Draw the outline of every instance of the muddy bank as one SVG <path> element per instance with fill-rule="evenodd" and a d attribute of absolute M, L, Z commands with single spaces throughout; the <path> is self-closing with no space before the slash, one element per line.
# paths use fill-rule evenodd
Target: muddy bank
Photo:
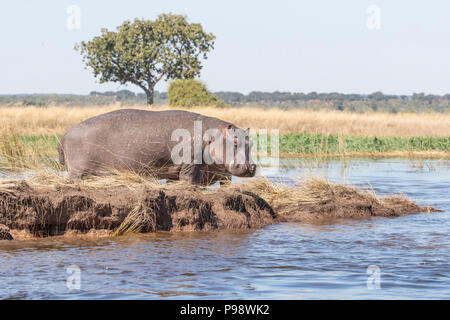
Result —
<path fill-rule="evenodd" d="M 421 212 L 434 212 L 441 211 L 434 208 L 426 206 L 420 206 L 403 196 L 392 196 L 380 199 L 362 194 L 355 191 L 350 191 L 348 195 L 343 196 L 332 192 L 327 197 L 315 202 L 310 203 L 282 204 L 284 203 L 277 204 L 273 207 L 276 212 L 281 212 L 280 221 L 292 222 L 315 223 L 321 223 L 332 220 L 341 219 L 352 219 L 372 217 L 398 217 Z"/>
<path fill-rule="evenodd" d="M 13 240 L 13 238 L 10 232 L 10 229 L 6 226 L 2 224 L 0 224 L 0 240 Z"/>
<path fill-rule="evenodd" d="M 353 219 L 375 217 L 397 217 L 422 212 L 435 212 L 440 210 L 427 206 L 420 206 L 404 195 L 395 194 L 380 198 L 371 190 L 358 189 L 352 186 L 331 183 L 325 180 L 312 177 L 299 181 L 298 185 L 294 187 L 275 185 L 266 180 L 261 179 L 245 184 L 244 187 L 266 199 L 278 215 L 278 220 L 286 222 L 317 223 L 322 223 L 339 219 Z"/>
<path fill-rule="evenodd" d="M 80 232 L 87 232 L 93 229 L 101 229 L 115 231 L 117 235 L 129 232 L 150 232 L 158 230 L 177 231 L 209 230 L 216 229 L 244 229 L 261 227 L 275 222 L 277 218 L 272 208 L 261 197 L 249 192 L 239 192 L 235 190 L 222 190 L 214 192 L 201 192 L 191 187 L 190 190 L 175 188 L 173 190 L 161 188 L 149 188 L 145 186 L 138 188 L 130 188 L 120 186 L 86 189 L 64 186 L 57 188 L 42 189 L 34 188 L 25 181 L 20 181 L 9 186 L 8 190 L 0 191 L 0 224 L 12 230 L 25 230 L 38 237 L 60 235 L 70 230 L 76 230 Z"/>
<path fill-rule="evenodd" d="M 395 217 L 420 212 L 431 212 L 436 210 L 429 207 L 421 207 L 405 197 L 393 196 L 381 199 L 370 193 L 346 186 L 331 184 L 325 181 L 312 179 L 297 187 L 276 187 L 266 180 L 256 180 L 251 183 L 208 191 L 191 186 L 177 185 L 173 186 L 142 183 L 121 183 L 106 181 L 78 184 L 69 181 L 61 182 L 50 181 L 39 184 L 23 180 L 10 181 L 0 185 L 0 239 L 53 236 L 65 234 L 118 235 L 134 232 L 216 230 L 221 229 L 247 229 L 258 228 L 278 222 L 296 222 L 319 223 L 330 219 L 375 217 Z"/>

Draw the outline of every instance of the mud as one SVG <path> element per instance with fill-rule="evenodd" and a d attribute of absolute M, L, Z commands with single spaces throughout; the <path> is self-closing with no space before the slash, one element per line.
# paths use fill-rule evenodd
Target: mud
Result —
<path fill-rule="evenodd" d="M 323 223 L 331 220 L 344 219 L 353 219 L 373 217 L 398 217 L 421 212 L 429 212 L 427 213 L 442 211 L 431 207 L 418 205 L 407 198 L 402 196 L 391 196 L 383 199 L 379 199 L 355 192 L 352 192 L 351 197 L 341 197 L 331 194 L 329 198 L 313 203 L 283 204 L 273 205 L 275 211 L 280 213 L 280 221 L 291 222 L 314 223 Z"/>
<path fill-rule="evenodd" d="M 43 190 L 33 188 L 23 180 L 5 190 L 0 192 L 0 223 L 12 230 L 24 230 L 38 237 L 61 235 L 67 231 L 88 232 L 94 230 L 107 230 L 114 231 L 121 228 L 120 234 L 130 231 L 149 232 L 160 230 L 171 231 L 184 231 L 226 229 L 241 229 L 258 228 L 276 222 L 278 217 L 265 200 L 250 192 L 240 192 L 233 190 L 222 190 L 214 192 L 201 192 L 191 187 L 190 190 L 155 188 L 150 189 L 146 187 L 130 189 L 124 186 L 107 187 L 88 190 L 75 187 L 65 187 Z"/>
<path fill-rule="evenodd" d="M 299 181 L 295 186 L 289 186 L 275 185 L 264 179 L 256 180 L 248 183 L 244 186 L 267 200 L 279 217 L 279 221 L 309 223 L 327 223 L 331 220 L 368 218 L 373 217 L 397 217 L 422 212 L 429 212 L 442 211 L 428 206 L 420 206 L 402 194 L 395 194 L 384 197 L 377 196 L 372 189 L 357 188 L 353 186 L 333 183 L 313 176 Z"/>
<path fill-rule="evenodd" d="M 396 196 L 380 199 L 373 195 L 354 188 L 317 182 L 283 193 L 279 191 L 261 192 L 256 188 L 228 187 L 207 191 L 192 186 L 179 188 L 143 185 L 131 188 L 124 185 L 107 186 L 92 188 L 82 188 L 76 185 L 57 185 L 49 188 L 33 187 L 24 180 L 9 183 L 8 188 L 0 189 L 0 240 L 22 239 L 61 235 L 87 235 L 91 237 L 118 235 L 130 232 L 179 231 L 187 231 L 229 229 L 253 229 L 280 222 L 294 222 L 321 223 L 329 219 L 379 217 L 395 217 L 420 212 L 438 211 L 430 207 L 421 207 L 405 197 Z"/>
<path fill-rule="evenodd" d="M 6 226 L 2 224 L 0 224 L 0 240 L 13 240 L 13 238 L 10 232 L 10 229 Z"/>

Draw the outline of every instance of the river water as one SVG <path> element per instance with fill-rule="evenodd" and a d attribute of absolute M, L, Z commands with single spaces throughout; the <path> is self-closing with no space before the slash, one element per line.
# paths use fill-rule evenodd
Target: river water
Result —
<path fill-rule="evenodd" d="M 259 173 L 281 183 L 292 183 L 292 179 L 302 175 L 312 174 L 326 177 L 333 181 L 366 187 L 370 185 L 379 194 L 403 193 L 421 204 L 432 205 L 445 211 L 431 214 L 424 213 L 397 218 L 378 218 L 340 221 L 332 224 L 315 225 L 284 223 L 252 231 L 233 231 L 172 234 L 168 233 L 143 234 L 111 239 L 90 240 L 51 238 L 28 241 L 0 241 L 0 298 L 39 299 L 150 299 L 166 298 L 179 299 L 426 299 L 450 299 L 450 167 L 447 161 L 416 161 L 392 159 L 372 160 L 329 161 L 312 167 L 294 159 L 284 159 L 280 170 L 266 165 Z"/>

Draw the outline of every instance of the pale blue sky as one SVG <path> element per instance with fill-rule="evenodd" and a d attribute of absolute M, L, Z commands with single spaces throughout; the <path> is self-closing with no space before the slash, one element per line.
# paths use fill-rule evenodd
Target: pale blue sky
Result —
<path fill-rule="evenodd" d="M 270 91 L 369 93 L 376 91 L 393 94 L 409 94 L 416 92 L 439 94 L 450 93 L 450 1 L 441 0 L 413 1 L 349 1 L 283 1 L 239 1 L 183 0 L 140 1 L 136 0 L 116 1 L 97 0 L 93 1 L 4 0 L 0 4 L 0 94 L 21 93 L 73 93 L 86 94 L 93 90 L 104 91 L 125 88 L 117 84 L 97 84 L 90 70 L 85 70 L 78 52 L 73 51 L 74 43 L 97 36 L 103 26 L 112 29 L 127 19 L 142 18 L 154 19 L 158 14 L 168 12 L 186 14 L 191 22 L 200 22 L 206 30 L 217 36 L 215 49 L 204 63 L 201 79 L 214 91 L 237 91 L 245 93 L 253 90 Z M 81 7 L 81 29 L 69 30 L 65 24 L 68 18 L 67 7 L 72 4 Z M 370 30 L 366 24 L 368 17 L 366 10 L 369 5 L 376 5 L 381 9 L 380 30 Z M 161 83 L 156 89 L 165 90 L 167 84 Z M 140 88 L 129 86 L 136 93 Z"/>

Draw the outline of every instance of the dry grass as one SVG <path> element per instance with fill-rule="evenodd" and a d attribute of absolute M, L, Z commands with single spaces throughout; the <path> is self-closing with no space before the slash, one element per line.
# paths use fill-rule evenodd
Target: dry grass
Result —
<path fill-rule="evenodd" d="M 129 171 L 112 171 L 110 175 L 100 176 L 90 176 L 83 179 L 72 179 L 60 172 L 53 169 L 41 169 L 33 172 L 30 176 L 25 179 L 27 185 L 35 189 L 46 191 L 50 191 L 59 190 L 67 188 L 77 189 L 81 191 L 94 192 L 97 190 L 108 188 L 126 188 L 134 192 L 138 190 L 147 189 L 176 190 L 186 190 L 186 188 L 197 188 L 199 192 L 209 192 L 206 188 L 192 186 L 182 181 L 176 181 L 169 183 L 164 183 L 152 176 L 142 176 L 136 173 Z M 21 179 L 13 178 L 0 179 L 0 191 L 6 191 L 11 189 Z"/>
<path fill-rule="evenodd" d="M 339 134 L 353 136 L 377 136 L 381 137 L 396 136 L 434 136 L 445 137 L 450 136 L 450 114 L 430 113 L 402 113 L 394 114 L 377 112 L 369 113 L 356 113 L 332 111 L 291 110 L 247 108 L 227 108 L 197 107 L 188 110 L 211 116 L 217 117 L 235 124 L 243 128 L 272 128 L 279 129 L 280 133 L 297 132 L 317 133 L 337 135 Z M 43 134 L 47 135 L 60 134 L 75 124 L 86 119 L 100 114 L 119 109 L 118 105 L 105 107 L 93 106 L 91 107 L 0 107 L 0 135 L 9 127 L 15 128 L 18 134 Z M 162 107 L 155 110 L 165 110 L 169 107 Z"/>
<path fill-rule="evenodd" d="M 263 198 L 272 206 L 307 204 L 318 204 L 327 200 L 331 197 L 346 198 L 351 198 L 356 193 L 364 194 L 366 196 L 371 199 L 377 199 L 376 195 L 369 189 L 363 190 L 359 190 L 352 186 L 332 183 L 326 180 L 315 177 L 307 177 L 298 181 L 297 186 L 289 186 L 278 184 L 274 184 L 264 178 L 256 179 L 243 183 L 240 187 L 243 189 L 253 190 L 251 191 Z"/>
<path fill-rule="evenodd" d="M 323 218 L 327 216 L 334 218 L 365 217 L 369 211 L 369 216 L 397 216 L 419 212 L 428 212 L 439 211 L 431 207 L 420 207 L 406 196 L 402 194 L 394 194 L 382 198 L 377 196 L 371 188 L 363 189 L 359 189 L 354 186 L 332 183 L 324 179 L 320 179 L 316 177 L 308 177 L 298 181 L 297 186 L 276 185 L 265 179 L 255 179 L 238 186 L 241 190 L 250 190 L 264 199 L 282 216 L 292 221 L 311 222 L 319 218 Z"/>

